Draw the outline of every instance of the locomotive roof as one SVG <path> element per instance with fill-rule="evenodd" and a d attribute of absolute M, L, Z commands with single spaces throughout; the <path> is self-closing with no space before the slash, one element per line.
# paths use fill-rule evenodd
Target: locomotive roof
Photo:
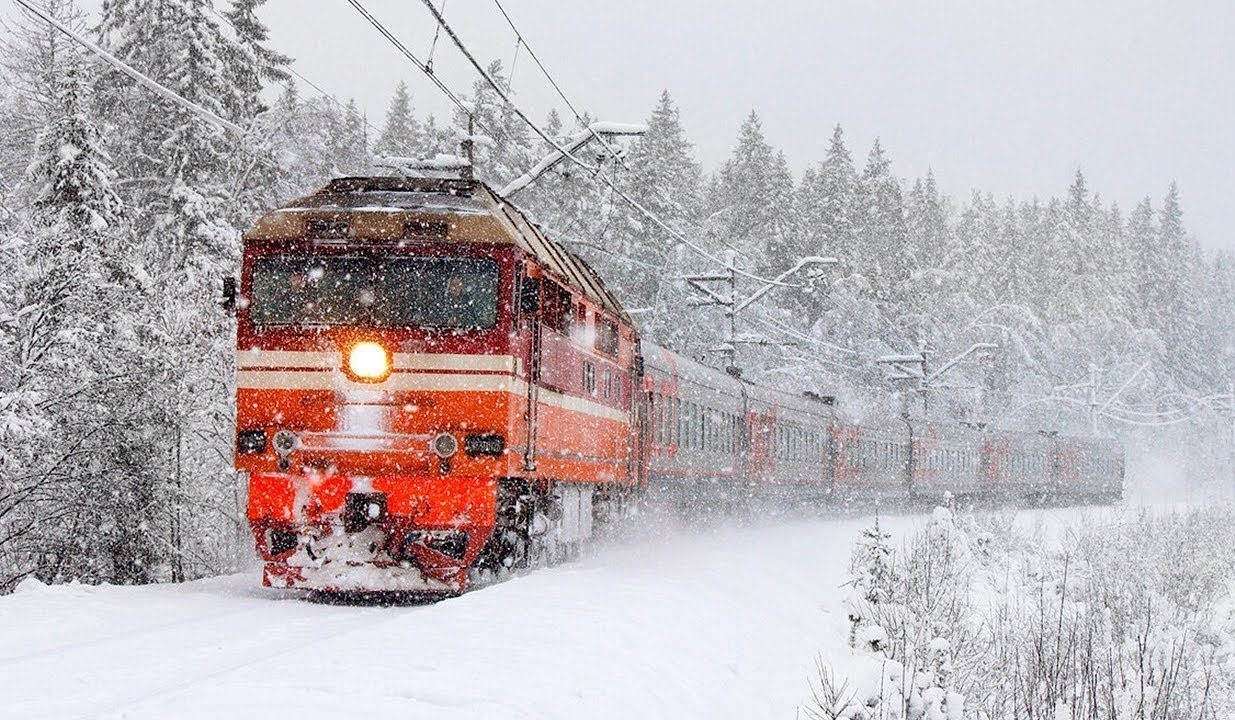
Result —
<path fill-rule="evenodd" d="M 408 238 L 408 221 L 445 222 L 447 230 L 432 240 L 442 242 L 513 244 L 533 256 L 554 275 L 629 324 L 630 320 L 620 303 L 591 267 L 575 254 L 550 239 L 520 210 L 481 181 L 446 178 L 377 176 L 337 178 L 311 195 L 293 200 L 263 215 L 245 235 L 245 241 L 280 240 L 312 237 L 319 222 L 334 223 L 324 229 L 323 240 L 396 241 Z"/>

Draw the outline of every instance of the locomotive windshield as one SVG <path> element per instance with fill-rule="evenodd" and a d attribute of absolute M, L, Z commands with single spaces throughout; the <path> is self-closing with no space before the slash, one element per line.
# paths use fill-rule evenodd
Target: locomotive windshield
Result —
<path fill-rule="evenodd" d="M 304 325 L 385 327 L 490 328 L 497 322 L 498 266 L 494 260 L 475 258 L 401 257 L 297 257 L 275 256 L 258 258 L 253 265 L 249 313 L 251 321 L 259 325 Z"/>

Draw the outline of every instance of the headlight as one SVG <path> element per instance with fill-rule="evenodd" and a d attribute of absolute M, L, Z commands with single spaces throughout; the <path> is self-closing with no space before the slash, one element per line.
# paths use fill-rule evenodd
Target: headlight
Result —
<path fill-rule="evenodd" d="M 365 341 L 356 344 L 349 353 L 347 366 L 350 373 L 355 379 L 368 382 L 379 382 L 387 378 L 391 371 L 391 362 L 387 352 L 379 343 Z"/>
<path fill-rule="evenodd" d="M 457 453 L 458 449 L 458 441 L 452 434 L 443 432 L 438 435 L 432 440 L 431 447 L 434 453 L 444 459 L 448 459 Z"/>

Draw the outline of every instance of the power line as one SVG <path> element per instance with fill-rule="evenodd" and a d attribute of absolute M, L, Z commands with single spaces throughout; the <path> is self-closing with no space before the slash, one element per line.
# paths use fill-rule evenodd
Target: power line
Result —
<path fill-rule="evenodd" d="M 486 71 L 467 48 L 457 34 L 433 5 L 431 0 L 422 0 L 424 4 L 463 55 L 486 82 L 522 121 L 526 124 L 552 147 L 578 166 L 589 171 L 629 205 L 667 232 L 676 240 L 706 259 L 722 266 L 728 266 L 725 262 L 690 240 L 631 197 L 614 183 L 602 170 L 581 160 L 553 139 L 520 108 L 514 104 L 509 95 Z M 734 268 L 736 273 L 745 277 L 781 287 L 798 287 L 792 284 L 767 279 L 738 268 Z M 354 6 L 358 0 L 349 0 Z"/>
<path fill-rule="evenodd" d="M 518 42 L 521 43 L 554 90 L 574 116 L 582 125 L 587 125 L 581 113 L 571 101 L 561 86 L 546 67 L 503 6 L 501 0 L 494 0 L 494 3 L 516 37 Z M 598 134 L 593 129 L 592 134 L 623 167 L 629 170 L 628 166 L 616 151 Z M 658 198 L 683 214 L 687 214 L 680 204 L 664 195 L 658 188 L 651 188 Z M 876 308 L 876 314 L 897 335 L 905 342 L 909 342 L 908 338 Z M 835 348 L 847 352 L 855 352 L 846 348 Z M 802 339 L 809 339 L 802 335 Z"/>
<path fill-rule="evenodd" d="M 558 95 L 580 124 L 586 127 L 589 126 L 578 109 L 573 104 L 545 66 L 536 54 L 534 50 L 521 33 L 510 16 L 504 8 L 499 0 L 494 0 L 495 4 L 515 35 L 518 43 L 522 45 Z M 599 134 L 595 130 L 591 130 L 592 135 L 611 155 L 625 166 L 616 150 Z"/>
<path fill-rule="evenodd" d="M 244 128 L 187 99 L 140 72 L 80 35 L 26 0 L 15 0 L 16 3 L 41 19 L 118 70 L 156 94 L 197 116 L 223 129 L 241 136 L 249 133 Z"/>
<path fill-rule="evenodd" d="M 430 79 L 457 108 L 473 119 L 475 125 L 492 136 L 493 132 L 484 126 L 473 110 L 468 108 L 437 76 L 429 65 L 422 62 L 357 0 L 347 0 L 366 20 L 402 54 Z M 439 14 L 429 1 L 428 5 L 435 15 Z M 443 20 L 443 27 L 449 33 L 449 28 L 445 26 Z"/>
<path fill-rule="evenodd" d="M 503 7 L 500 0 L 494 0 L 495 4 L 520 43 L 524 46 L 543 75 L 577 120 L 579 124 L 589 129 L 594 139 L 625 169 L 629 172 L 630 168 L 617 150 L 613 147 L 598 133 L 590 127 L 590 123 L 586 122 L 581 113 L 575 106 L 536 54 L 534 50 L 521 33 L 511 17 Z M 657 188 L 651 187 L 653 193 L 662 201 L 684 216 L 689 215 L 681 204 L 666 195 Z"/>
<path fill-rule="evenodd" d="M 289 73 L 306 85 L 315 90 L 322 100 L 326 101 L 344 112 L 355 112 L 353 108 L 342 104 L 337 97 L 314 82 L 294 68 L 288 65 L 287 69 Z M 233 32 L 238 32 L 235 24 L 213 6 L 206 6 L 212 14 L 231 28 Z M 368 117 L 361 115 L 361 121 L 376 137 L 383 133 L 369 121 Z M 415 149 L 410 148 L 403 138 L 394 138 L 407 153 L 415 154 Z M 285 80 L 284 85 L 291 89 L 295 89 L 295 83 Z"/>
<path fill-rule="evenodd" d="M 450 25 L 446 22 L 444 17 L 433 4 L 431 0 L 422 0 L 440 26 L 464 56 L 487 83 L 516 115 L 545 141 L 555 149 L 581 167 L 594 173 L 599 172 L 599 168 L 591 165 L 580 160 L 548 134 L 542 128 L 529 118 L 523 110 L 514 104 L 505 88 L 494 80 L 466 47 Z M 356 5 L 357 0 L 348 0 Z"/>
<path fill-rule="evenodd" d="M 557 93 L 576 118 L 582 121 L 581 114 L 570 101 L 561 88 L 551 75 L 534 51 L 532 47 L 522 35 L 499 0 L 494 0 L 495 4 L 522 45 Z"/>

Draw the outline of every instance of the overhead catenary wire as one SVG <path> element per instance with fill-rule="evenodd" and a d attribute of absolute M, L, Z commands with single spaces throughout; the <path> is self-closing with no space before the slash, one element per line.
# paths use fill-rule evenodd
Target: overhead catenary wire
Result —
<path fill-rule="evenodd" d="M 432 68 L 421 61 L 390 31 L 357 0 L 346 1 L 407 59 L 431 80 L 436 87 L 461 111 L 472 119 L 476 127 L 494 137 L 493 131 L 486 127 L 480 118 L 476 117 L 474 110 L 468 107 L 435 73 Z M 438 11 L 431 2 L 427 3 L 435 16 L 440 17 Z M 449 29 L 443 22 L 442 27 L 449 33 Z"/>
<path fill-rule="evenodd" d="M 440 25 L 435 28 L 434 36 L 425 62 L 425 66 L 428 71 L 432 72 L 435 53 L 441 30 Z M 444 14 L 446 8 L 447 0 L 442 0 L 442 5 L 441 10 Z"/>
<path fill-rule="evenodd" d="M 578 121 L 585 127 L 589 126 L 578 109 L 573 103 L 542 61 L 502 4 L 501 0 L 494 0 L 495 5 L 516 37 L 518 43 L 522 45 L 558 96 Z M 875 307 L 877 318 L 889 327 L 895 335 L 908 344 L 912 344 L 908 337 Z M 629 168 L 619 154 L 597 133 L 593 130 L 592 135 L 624 168 Z M 686 216 L 685 208 L 671 198 L 666 197 L 658 188 L 651 188 L 656 196 L 668 205 Z M 855 352 L 844 348 L 844 352 Z"/>
<path fill-rule="evenodd" d="M 494 80 L 464 44 L 443 16 L 433 4 L 432 0 L 421 0 L 443 30 L 469 62 L 498 96 L 521 120 L 547 143 L 577 165 L 594 173 L 600 171 L 597 167 L 580 160 L 553 138 L 536 123 L 519 107 L 513 102 L 506 88 Z M 358 0 L 347 0 L 354 5 L 358 4 Z"/>
<path fill-rule="evenodd" d="M 524 122 L 566 158 L 586 169 L 593 169 L 590 165 L 582 162 L 551 138 L 514 103 L 503 89 L 485 70 L 463 43 L 461 39 L 433 6 L 431 0 L 422 0 L 437 21 L 464 56 L 481 76 Z M 619 188 L 599 168 L 593 174 L 612 191 L 635 209 L 666 231 L 674 238 L 706 259 L 728 268 L 728 263 L 695 244 L 644 207 Z M 547 79 L 575 116 L 582 122 L 582 116 L 539 59 L 499 0 L 494 2 L 521 44 L 525 46 L 529 55 L 545 75 Z M 737 274 L 771 285 L 786 287 L 797 287 L 796 285 L 763 278 L 735 266 L 732 270 Z M 876 308 L 879 319 L 890 327 L 895 334 L 908 343 L 908 338 Z M 599 137 L 601 143 L 617 157 L 616 153 Z"/>
<path fill-rule="evenodd" d="M 556 81 L 519 30 L 511 17 L 499 0 L 494 0 L 495 4 L 516 37 L 517 42 L 516 49 L 521 45 L 527 53 L 579 123 L 585 127 L 589 126 L 581 113 L 570 100 L 561 87 Z M 590 134 L 616 159 L 620 159 L 620 154 L 599 134 L 592 130 Z"/>
<path fill-rule="evenodd" d="M 675 239 L 702 257 L 722 266 L 728 266 L 724 261 L 692 241 L 635 200 L 619 187 L 599 168 L 581 160 L 550 136 L 519 107 L 513 102 L 504 88 L 494 80 L 465 45 L 459 36 L 434 6 L 431 0 L 421 0 L 459 50 L 486 83 L 490 86 L 515 114 L 521 120 L 547 143 L 566 158 L 578 166 L 589 171 L 592 175 L 607 186 L 630 206 L 667 232 Z M 734 271 L 739 275 L 762 282 L 783 287 L 799 287 L 794 284 L 774 281 L 735 267 Z M 354 6 L 359 0 L 348 0 Z"/>
<path fill-rule="evenodd" d="M 510 15 L 499 0 L 494 0 L 495 5 L 516 37 L 558 96 L 579 122 L 585 126 L 588 126 L 581 113 L 571 101 L 563 89 L 540 59 L 533 48 L 521 32 Z M 911 344 L 908 337 L 876 308 L 874 308 L 879 320 L 883 322 L 903 341 Z M 593 137 L 624 167 L 629 168 L 619 154 L 596 132 L 592 131 Z M 679 203 L 667 197 L 657 188 L 651 188 L 657 197 L 685 216 L 686 212 Z M 845 348 L 845 352 L 854 352 Z"/>
<path fill-rule="evenodd" d="M 534 50 L 521 33 L 499 0 L 494 0 L 495 4 L 520 43 L 562 100 L 576 118 L 582 120 L 582 115 L 571 102 L 536 54 Z"/>
<path fill-rule="evenodd" d="M 498 9 L 518 41 L 527 49 L 527 53 L 545 78 L 574 117 L 580 126 L 587 127 L 593 138 L 626 170 L 630 170 L 630 166 L 616 149 L 602 135 L 589 126 L 593 124 L 584 119 L 583 115 L 571 101 L 545 65 L 516 25 L 514 20 L 501 4 L 501 0 L 492 0 Z M 653 186 L 652 191 L 662 202 L 683 215 L 687 215 L 687 210 L 677 201 L 664 194 L 662 190 Z"/>
<path fill-rule="evenodd" d="M 347 106 L 334 95 L 326 90 L 302 73 L 289 65 L 285 69 L 290 74 L 318 93 L 320 97 L 332 105 L 346 113 L 355 113 L 355 108 Z M 233 31 L 237 31 L 235 25 L 222 13 L 212 6 L 207 8 L 221 21 L 228 25 Z M 363 115 L 359 115 L 360 122 L 376 136 L 381 136 L 381 130 L 370 123 L 367 117 Z M 410 154 L 415 154 L 415 150 L 406 144 L 403 138 L 395 138 L 402 149 Z M 294 89 L 294 83 L 287 81 L 286 86 L 290 89 Z"/>

